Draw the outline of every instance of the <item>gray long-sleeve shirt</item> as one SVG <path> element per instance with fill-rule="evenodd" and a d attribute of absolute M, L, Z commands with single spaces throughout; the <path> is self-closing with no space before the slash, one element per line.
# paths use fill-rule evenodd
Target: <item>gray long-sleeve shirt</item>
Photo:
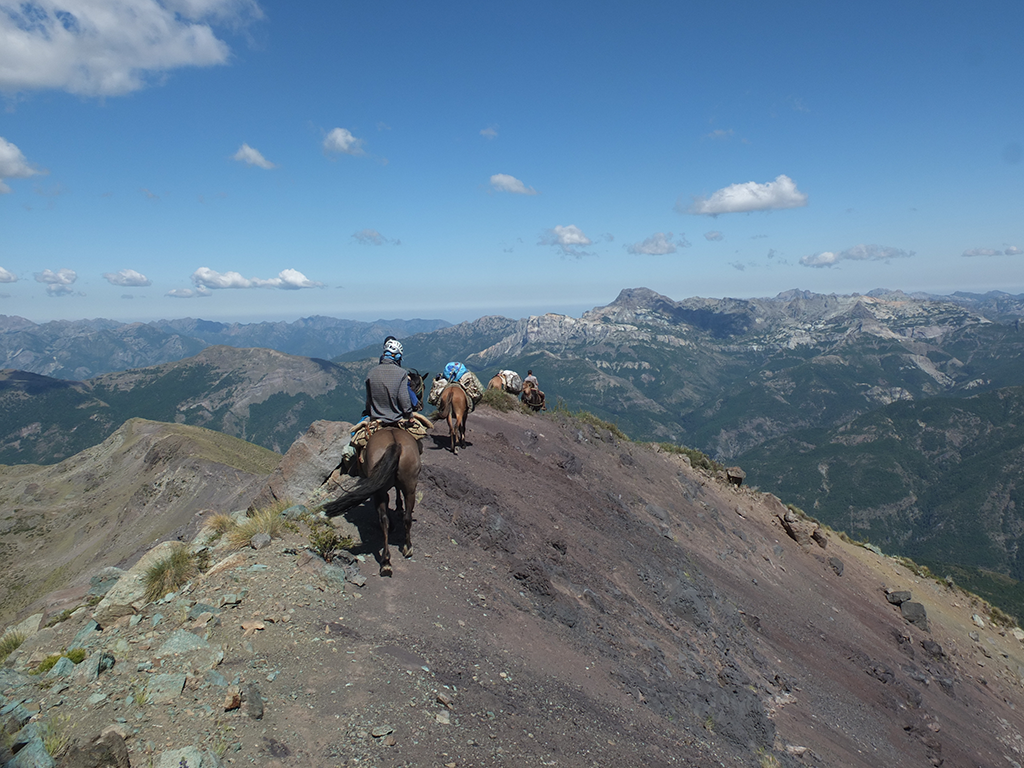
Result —
<path fill-rule="evenodd" d="M 370 417 L 390 424 L 409 417 L 413 409 L 408 383 L 408 373 L 393 361 L 386 360 L 371 370 L 366 382 L 366 412 Z"/>

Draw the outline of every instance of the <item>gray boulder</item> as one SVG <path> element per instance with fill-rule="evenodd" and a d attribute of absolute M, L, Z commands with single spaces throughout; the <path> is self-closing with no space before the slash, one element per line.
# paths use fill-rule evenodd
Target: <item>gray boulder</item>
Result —
<path fill-rule="evenodd" d="M 320 420 L 312 423 L 305 434 L 293 443 L 266 484 L 253 499 L 249 507 L 249 513 L 287 499 L 301 504 L 315 491 L 320 488 L 340 462 L 342 450 L 348 445 L 353 425 L 347 422 Z"/>
<path fill-rule="evenodd" d="M 909 601 L 901 604 L 900 607 L 903 617 L 909 622 L 927 630 L 927 614 L 924 605 L 918 602 Z"/>

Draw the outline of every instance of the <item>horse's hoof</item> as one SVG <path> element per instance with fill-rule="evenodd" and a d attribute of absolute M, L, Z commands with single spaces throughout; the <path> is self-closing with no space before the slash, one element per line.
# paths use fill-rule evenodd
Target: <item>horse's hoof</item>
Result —
<path fill-rule="evenodd" d="M 390 564 L 382 564 L 380 568 L 380 577 L 392 577 L 392 568 Z"/>
<path fill-rule="evenodd" d="M 402 554 L 407 558 L 411 558 L 413 555 L 413 547 L 408 545 L 402 547 Z"/>

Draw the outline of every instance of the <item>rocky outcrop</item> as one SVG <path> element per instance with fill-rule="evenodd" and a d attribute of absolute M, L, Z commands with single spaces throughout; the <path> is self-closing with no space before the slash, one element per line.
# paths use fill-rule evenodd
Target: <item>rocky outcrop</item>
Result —
<path fill-rule="evenodd" d="M 320 488 L 340 462 L 343 449 L 348 445 L 353 424 L 346 422 L 320 420 L 312 423 L 304 435 L 294 442 L 268 480 L 249 504 L 249 512 L 283 501 L 303 503 L 311 493 Z"/>
<path fill-rule="evenodd" d="M 168 557 L 180 544 L 176 542 L 163 542 L 150 550 L 128 570 L 106 594 L 93 610 L 93 618 L 100 627 L 108 626 L 121 617 L 135 614 L 148 602 L 145 598 L 146 589 L 145 580 L 146 572 L 155 564 Z"/>

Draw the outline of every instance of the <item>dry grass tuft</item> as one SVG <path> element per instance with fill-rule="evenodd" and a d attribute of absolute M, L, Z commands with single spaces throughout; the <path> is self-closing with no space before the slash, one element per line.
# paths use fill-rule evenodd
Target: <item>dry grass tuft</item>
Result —
<path fill-rule="evenodd" d="M 21 632 L 9 632 L 0 637 L 0 665 L 12 653 L 19 648 L 26 638 Z"/>
<path fill-rule="evenodd" d="M 151 566 L 144 575 L 145 595 L 147 600 L 154 601 L 169 593 L 177 591 L 200 573 L 196 556 L 184 545 L 178 545 L 169 556 Z"/>
<path fill-rule="evenodd" d="M 253 536 L 259 533 L 264 533 L 273 538 L 280 538 L 288 526 L 281 513 L 292 504 L 282 501 L 260 510 L 240 524 L 235 525 L 227 532 L 227 536 L 232 545 L 238 548 L 248 545 Z"/>

